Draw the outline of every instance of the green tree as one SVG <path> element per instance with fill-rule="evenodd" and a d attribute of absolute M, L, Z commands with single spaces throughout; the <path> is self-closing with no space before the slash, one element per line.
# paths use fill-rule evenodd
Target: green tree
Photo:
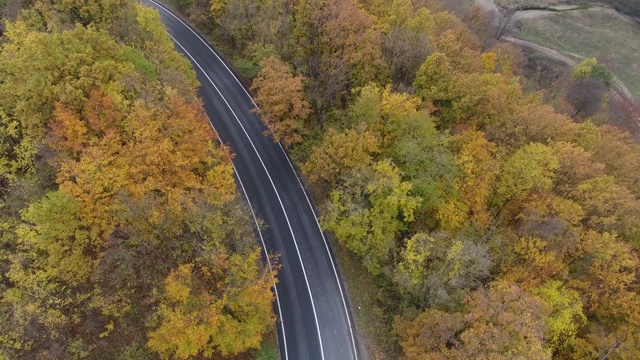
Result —
<path fill-rule="evenodd" d="M 601 64 L 594 58 L 590 58 L 584 60 L 580 63 L 574 66 L 572 70 L 571 75 L 572 79 L 576 80 L 580 80 L 589 78 L 601 80 L 608 88 L 610 87 L 612 82 L 613 76 L 609 70 L 605 65 Z"/>
<path fill-rule="evenodd" d="M 414 184 L 412 193 L 423 199 L 420 210 L 419 215 L 423 220 L 434 219 L 442 220 L 447 218 L 446 209 L 449 201 L 453 200 L 457 201 L 457 195 L 456 180 L 459 174 L 459 170 L 455 162 L 454 156 L 448 148 L 449 138 L 446 134 L 438 133 L 430 117 L 423 112 L 416 112 L 407 116 L 399 116 L 391 121 L 388 127 L 391 141 L 389 152 L 391 157 L 406 176 Z"/>
<path fill-rule="evenodd" d="M 557 351 L 567 346 L 575 337 L 580 329 L 587 323 L 587 319 L 583 312 L 583 308 L 579 293 L 577 291 L 563 287 L 561 282 L 557 281 L 550 281 L 533 291 L 552 308 L 551 312 L 547 320 L 547 343 L 550 349 Z"/>
<path fill-rule="evenodd" d="M 415 209 L 419 206 L 420 199 L 410 195 L 411 183 L 402 180 L 400 170 L 389 161 L 381 161 L 374 165 L 371 173 L 357 174 L 346 174 L 354 180 L 346 183 L 343 188 L 332 192 L 324 214 L 321 220 L 324 229 L 332 232 L 341 244 L 362 257 L 365 266 L 372 274 L 379 274 L 384 266 L 388 265 L 389 256 L 396 246 L 396 237 L 413 219 Z"/>

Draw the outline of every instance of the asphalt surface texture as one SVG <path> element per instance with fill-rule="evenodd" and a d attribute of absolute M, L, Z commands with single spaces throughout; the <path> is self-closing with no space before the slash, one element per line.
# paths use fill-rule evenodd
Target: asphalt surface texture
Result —
<path fill-rule="evenodd" d="M 149 0 L 142 0 L 145 4 L 158 10 L 168 32 L 176 43 L 176 49 L 191 61 L 201 84 L 199 94 L 204 102 L 204 107 L 222 143 L 229 147 L 235 155 L 233 159 L 238 184 L 257 218 L 262 219 L 266 225 L 262 227 L 259 233 L 267 252 L 280 253 L 279 264 L 283 265 L 278 274 L 277 301 L 274 306 L 278 319 L 277 328 L 281 359 L 286 360 L 325 359 L 348 360 L 358 358 L 355 334 L 344 287 L 340 279 L 329 243 L 320 229 L 314 210 L 295 171 L 282 147 L 263 134 L 266 129 L 258 115 L 252 112 L 255 106 L 246 88 L 221 57 L 188 25 L 159 4 Z"/>

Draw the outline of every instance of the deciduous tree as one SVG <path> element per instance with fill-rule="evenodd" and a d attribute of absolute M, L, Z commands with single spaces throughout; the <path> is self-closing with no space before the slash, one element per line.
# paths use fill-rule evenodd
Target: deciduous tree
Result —
<path fill-rule="evenodd" d="M 402 290 L 406 291 L 416 298 L 421 305 L 433 308 L 454 308 L 462 303 L 472 290 L 480 286 L 481 282 L 489 277 L 493 262 L 486 247 L 463 237 L 453 238 L 440 235 L 429 236 L 423 233 L 418 233 L 407 240 L 406 246 L 402 253 L 394 278 L 399 284 Z"/>
<path fill-rule="evenodd" d="M 302 165 L 302 171 L 308 177 L 311 182 L 323 187 L 328 185 L 334 188 L 338 183 L 339 176 L 346 174 L 353 169 L 360 170 L 369 167 L 372 163 L 379 150 L 379 138 L 367 131 L 347 130 L 343 132 L 339 132 L 333 129 L 329 129 L 321 145 L 315 149 L 305 164 Z"/>
<path fill-rule="evenodd" d="M 502 282 L 494 282 L 489 289 L 479 289 L 468 297 L 465 312 L 455 312 L 450 314 L 437 310 L 428 310 L 410 322 L 396 317 L 395 329 L 401 340 L 405 359 L 466 359 L 473 358 L 510 359 L 516 358 L 539 359 L 551 359 L 551 352 L 543 346 L 546 326 L 544 320 L 548 313 L 544 302 L 513 284 Z"/>
<path fill-rule="evenodd" d="M 514 199 L 521 199 L 527 197 L 531 192 L 552 188 L 554 173 L 558 168 L 559 164 L 557 159 L 549 148 L 544 145 L 536 143 L 532 143 L 519 149 L 508 158 L 504 164 L 501 170 L 495 195 L 493 200 L 496 207 L 500 209 L 508 202 Z"/>
<path fill-rule="evenodd" d="M 488 208 L 488 201 L 492 191 L 499 167 L 499 163 L 495 157 L 496 145 L 487 140 L 482 132 L 467 131 L 452 137 L 452 144 L 456 151 L 456 162 L 461 171 L 461 175 L 457 181 L 461 199 L 465 204 L 469 210 L 471 218 L 481 226 L 486 226 L 490 219 Z"/>
<path fill-rule="evenodd" d="M 270 57 L 260 62 L 261 70 L 253 82 L 252 88 L 257 94 L 256 100 L 260 106 L 259 112 L 263 121 L 270 129 L 266 132 L 272 135 L 275 141 L 282 141 L 287 147 L 302 141 L 302 135 L 308 127 L 307 120 L 310 113 L 307 102 L 304 97 L 303 78 L 299 76 L 295 76 L 284 62 L 274 57 Z"/>
<path fill-rule="evenodd" d="M 223 253 L 211 254 L 197 264 L 183 264 L 165 279 L 163 300 L 156 315 L 161 325 L 149 334 L 148 346 L 162 356 L 186 359 L 200 354 L 208 357 L 217 352 L 224 356 L 259 347 L 263 334 L 270 330 L 273 317 L 271 306 L 273 295 L 271 291 L 272 279 L 269 269 L 261 269 L 259 265 L 260 252 L 258 248 L 251 253 L 230 255 Z"/>
<path fill-rule="evenodd" d="M 406 224 L 412 221 L 414 217 L 414 212 L 420 203 L 420 199 L 410 195 L 411 183 L 402 180 L 400 171 L 395 165 L 388 161 L 380 161 L 373 166 L 373 172 L 357 177 L 351 184 L 347 183 L 340 189 L 332 192 L 324 214 L 321 220 L 322 227 L 334 233 L 339 242 L 355 253 L 363 257 L 364 266 L 373 274 L 379 274 L 383 267 L 387 265 L 391 251 L 396 247 L 396 237 L 400 231 L 406 228 Z"/>

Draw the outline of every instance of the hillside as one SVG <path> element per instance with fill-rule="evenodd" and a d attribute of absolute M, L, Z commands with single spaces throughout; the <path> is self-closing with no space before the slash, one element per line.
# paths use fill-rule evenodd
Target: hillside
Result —
<path fill-rule="evenodd" d="M 612 98 L 602 110 L 609 112 L 609 117 L 618 119 L 613 122 L 636 134 L 640 131 L 640 120 L 636 104 L 640 94 L 640 77 L 636 76 L 640 65 L 640 21 L 629 15 L 637 15 L 637 9 L 640 5 L 634 2 L 601 1 L 560 1 L 554 0 L 542 1 L 520 0 L 477 0 L 476 4 L 487 13 L 488 18 L 500 29 L 498 37 L 502 40 L 516 44 L 524 49 L 529 63 L 526 77 L 538 83 L 537 87 L 556 99 L 551 99 L 559 111 L 567 111 L 561 103 L 565 101 L 556 94 L 568 91 L 567 78 L 570 68 L 587 59 L 594 58 L 609 68 L 613 75 Z M 621 111 L 626 113 L 621 121 L 619 115 Z M 466 17 L 470 17 L 469 12 L 471 8 L 467 8 Z"/>

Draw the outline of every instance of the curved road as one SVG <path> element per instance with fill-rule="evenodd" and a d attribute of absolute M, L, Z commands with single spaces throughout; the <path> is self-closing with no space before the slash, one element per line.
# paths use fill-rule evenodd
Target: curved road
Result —
<path fill-rule="evenodd" d="M 167 9 L 152 0 L 143 0 L 144 3 L 158 10 L 162 20 L 176 44 L 176 48 L 191 61 L 201 84 L 199 95 L 204 99 L 204 108 L 223 143 L 230 147 L 235 155 L 233 161 L 238 181 L 256 217 L 265 221 L 267 226 L 259 232 L 266 251 L 280 253 L 280 263 L 282 267 L 278 275 L 276 311 L 278 315 L 278 337 L 282 360 L 324 359 L 349 360 L 358 358 L 353 326 L 343 286 L 340 279 L 326 238 L 320 229 L 314 210 L 291 163 L 281 146 L 263 135 L 265 128 L 258 116 L 250 111 L 256 107 L 249 93 L 221 58 L 195 31 Z"/>

